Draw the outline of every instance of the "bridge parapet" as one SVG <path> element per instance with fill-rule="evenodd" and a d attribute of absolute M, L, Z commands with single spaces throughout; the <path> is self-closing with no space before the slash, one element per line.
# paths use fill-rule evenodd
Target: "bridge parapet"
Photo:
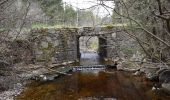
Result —
<path fill-rule="evenodd" d="M 81 36 L 97 36 L 111 34 L 117 31 L 119 31 L 123 30 L 117 27 L 82 27 L 84 28 L 79 28 L 78 31 L 78 35 Z"/>
<path fill-rule="evenodd" d="M 123 28 L 121 27 L 117 27 L 108 26 L 104 27 L 90 27 L 74 28 L 48 28 L 50 29 L 46 28 L 36 29 L 31 30 L 32 33 L 42 33 L 46 32 L 51 33 L 57 33 L 61 34 L 59 33 L 66 32 L 73 33 L 78 36 L 97 36 L 107 34 L 111 34 L 117 32 L 123 31 Z"/>

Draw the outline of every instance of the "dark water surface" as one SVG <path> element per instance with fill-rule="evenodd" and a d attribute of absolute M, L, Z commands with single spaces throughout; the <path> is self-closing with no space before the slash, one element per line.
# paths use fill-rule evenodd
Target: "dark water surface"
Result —
<path fill-rule="evenodd" d="M 74 72 L 70 73 L 73 75 L 69 76 L 64 76 L 57 79 L 53 81 L 47 82 L 39 82 L 35 81 L 30 84 L 28 84 L 27 89 L 26 89 L 16 98 L 19 100 L 170 100 L 170 96 L 167 95 L 161 92 L 159 93 L 151 90 L 154 83 L 148 81 L 143 77 L 145 76 L 137 77 L 133 76 L 132 73 L 125 72 L 121 71 L 111 70 L 103 70 Z M 94 61 L 96 65 L 96 63 L 94 60 L 93 63 Z M 88 61 L 87 58 L 86 61 Z"/>

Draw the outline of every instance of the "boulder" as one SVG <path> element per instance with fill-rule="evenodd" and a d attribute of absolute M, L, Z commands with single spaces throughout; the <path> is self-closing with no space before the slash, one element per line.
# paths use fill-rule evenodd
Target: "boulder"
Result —
<path fill-rule="evenodd" d="M 170 83 L 170 70 L 169 69 L 162 71 L 159 75 L 159 81 L 165 83 Z"/>
<path fill-rule="evenodd" d="M 156 72 L 156 74 L 160 75 L 161 73 L 167 70 L 168 69 L 163 68 L 165 69 L 161 69 Z"/>
<path fill-rule="evenodd" d="M 150 80 L 151 81 L 159 81 L 159 77 L 157 73 L 157 72 L 160 68 L 152 64 L 143 64 L 141 69 L 140 70 L 140 71 L 145 73 L 146 74 L 146 78 Z"/>
<path fill-rule="evenodd" d="M 146 73 L 146 78 L 150 80 L 151 81 L 159 81 L 159 76 L 155 73 L 148 73 L 147 75 Z"/>
<path fill-rule="evenodd" d="M 162 85 L 162 89 L 169 94 L 170 94 L 170 82 L 166 83 L 163 83 Z"/>
<path fill-rule="evenodd" d="M 122 71 L 134 72 L 138 71 L 140 67 L 137 63 L 126 60 L 125 61 L 119 62 L 118 61 L 116 68 L 117 66 L 117 70 L 122 70 L 120 71 L 124 70 Z"/>
<path fill-rule="evenodd" d="M 113 64 L 106 65 L 107 68 L 112 68 L 113 69 L 117 68 L 117 65 Z"/>
<path fill-rule="evenodd" d="M 122 63 L 120 63 L 116 66 L 117 68 L 117 70 L 122 71 L 123 69 Z"/>
<path fill-rule="evenodd" d="M 143 74 L 144 73 L 140 71 L 136 71 L 136 72 L 132 74 L 135 76 L 139 76 Z"/>

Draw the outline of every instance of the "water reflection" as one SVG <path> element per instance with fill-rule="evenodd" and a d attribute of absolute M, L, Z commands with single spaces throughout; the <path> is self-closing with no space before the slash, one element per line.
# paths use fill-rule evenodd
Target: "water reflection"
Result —
<path fill-rule="evenodd" d="M 98 76 L 100 72 L 104 72 L 106 70 L 103 69 L 99 69 L 101 70 L 83 70 L 78 72 L 81 73 L 84 75 L 89 75 Z"/>

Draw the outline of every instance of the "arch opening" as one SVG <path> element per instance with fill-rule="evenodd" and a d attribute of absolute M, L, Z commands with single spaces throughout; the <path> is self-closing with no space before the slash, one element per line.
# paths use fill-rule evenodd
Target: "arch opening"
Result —
<path fill-rule="evenodd" d="M 106 48 L 105 46 L 107 42 L 105 41 L 107 40 L 100 37 L 96 36 L 82 36 L 78 38 L 78 56 L 80 60 L 80 64 L 83 65 L 93 65 L 102 64 L 102 61 L 105 56 L 106 58 L 107 52 Z"/>

